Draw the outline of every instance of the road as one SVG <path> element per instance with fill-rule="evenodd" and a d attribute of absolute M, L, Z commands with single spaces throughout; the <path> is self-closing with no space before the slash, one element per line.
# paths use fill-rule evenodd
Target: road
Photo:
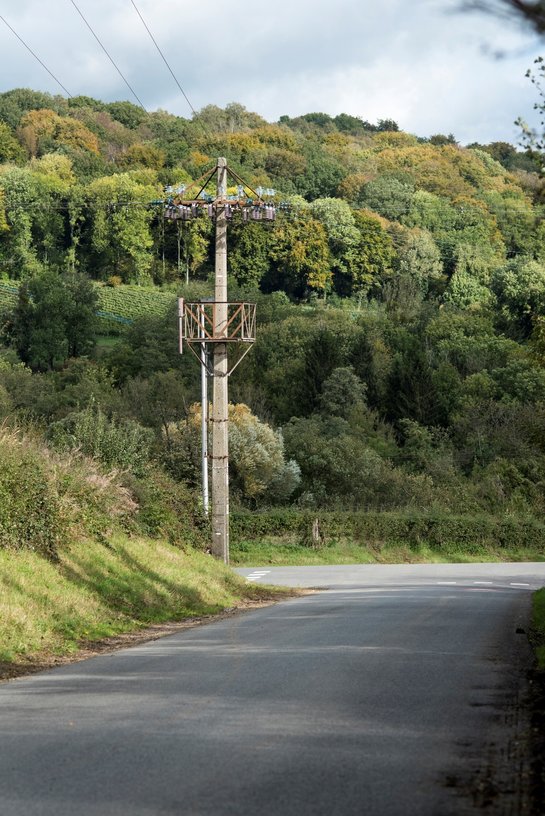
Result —
<path fill-rule="evenodd" d="M 527 623 L 531 587 L 545 583 L 545 565 L 268 568 L 240 571 L 252 580 L 258 571 L 266 582 L 331 587 L 324 591 L 178 633 L 167 638 L 0 685 L 0 811 L 3 816 L 281 816 L 456 816 L 480 812 L 479 806 L 491 800 L 487 813 L 523 813 L 516 791 L 517 743 L 521 727 L 514 702 L 520 687 L 520 660 L 526 657 L 525 637 L 515 631 Z"/>

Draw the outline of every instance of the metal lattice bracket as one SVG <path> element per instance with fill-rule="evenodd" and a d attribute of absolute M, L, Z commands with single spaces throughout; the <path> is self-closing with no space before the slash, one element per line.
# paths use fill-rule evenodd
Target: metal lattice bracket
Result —
<path fill-rule="evenodd" d="M 248 352 L 255 341 L 256 331 L 256 304 L 244 302 L 224 302 L 214 301 L 186 302 L 182 297 L 178 299 L 179 332 L 179 349 L 181 354 L 185 343 L 202 364 L 203 361 L 202 350 L 219 343 L 226 343 L 233 359 L 227 375 L 231 374 Z M 208 360 L 209 355 L 205 353 L 204 358 L 207 371 L 211 376 L 215 374 Z"/>

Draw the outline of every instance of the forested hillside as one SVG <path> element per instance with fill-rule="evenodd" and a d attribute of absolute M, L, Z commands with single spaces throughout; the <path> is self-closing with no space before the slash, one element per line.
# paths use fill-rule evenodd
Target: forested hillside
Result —
<path fill-rule="evenodd" d="M 236 104 L 204 108 L 191 122 L 163 111 L 147 113 L 128 102 L 104 103 L 84 96 L 67 100 L 24 89 L 0 94 L 0 302 L 4 348 L 0 356 L 0 413 L 8 422 L 35 427 L 58 451 L 77 449 L 108 471 L 120 469 L 137 502 L 139 481 L 151 462 L 157 478 L 198 485 L 198 370 L 193 358 L 177 355 L 175 294 L 197 298 L 210 293 L 213 270 L 212 223 L 205 217 L 187 222 L 164 219 L 165 186 L 189 183 L 213 167 L 219 154 L 252 187 L 275 188 L 275 201 L 289 204 L 272 224 L 232 222 L 229 228 L 230 295 L 258 301 L 258 342 L 231 380 L 232 487 L 235 504 L 248 508 L 289 507 L 542 518 L 545 505 L 545 191 L 539 156 L 504 143 L 460 147 L 451 134 L 422 138 L 401 131 L 393 120 L 370 123 L 354 116 L 313 113 L 271 124 Z"/>

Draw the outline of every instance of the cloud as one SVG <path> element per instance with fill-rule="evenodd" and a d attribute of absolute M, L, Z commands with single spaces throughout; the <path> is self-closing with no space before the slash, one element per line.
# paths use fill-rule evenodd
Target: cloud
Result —
<path fill-rule="evenodd" d="M 535 91 L 523 74 L 539 51 L 539 42 L 519 28 L 493 16 L 453 13 L 450 0 L 415 0 L 410 5 L 400 0 L 384 0 L 379 4 L 354 0 L 277 0 L 269 4 L 250 4 L 245 0 L 174 3 L 170 0 L 135 0 L 195 108 L 237 101 L 272 121 L 282 114 L 296 115 L 318 109 L 334 115 L 343 111 L 369 119 L 394 118 L 404 128 L 421 135 L 452 131 L 462 142 L 517 138 L 513 120 L 521 114 L 531 118 Z M 4 15 L 73 95 L 86 94 L 107 100 L 133 97 L 68 0 L 22 0 Z M 76 0 L 80 8 L 148 109 L 167 108 L 180 115 L 191 114 L 129 0 Z M 24 86 L 57 93 L 60 89 L 3 25 L 0 34 L 4 68 L 0 90 Z M 502 60 L 492 58 L 497 51 L 507 54 Z"/>

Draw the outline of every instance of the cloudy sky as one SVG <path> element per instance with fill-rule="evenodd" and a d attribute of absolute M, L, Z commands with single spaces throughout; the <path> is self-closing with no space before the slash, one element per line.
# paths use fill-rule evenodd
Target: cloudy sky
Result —
<path fill-rule="evenodd" d="M 272 122 L 284 113 L 293 116 L 312 111 L 324 111 L 332 115 L 345 111 L 373 122 L 380 118 L 394 118 L 403 129 L 422 136 L 452 132 L 460 142 L 505 140 L 515 142 L 519 133 L 513 122 L 520 115 L 532 121 L 535 90 L 524 74 L 536 56 L 545 51 L 545 43 L 510 19 L 474 13 L 457 13 L 457 0 L 252 0 L 134 0 L 195 109 L 211 104 L 222 106 L 236 100 Z M 131 98 L 130 92 L 69 0 L 0 0 L 0 13 L 72 95 L 84 94 L 108 101 Z M 74 0 L 148 110 L 162 108 L 187 117 L 192 113 L 161 59 L 130 0 Z M 1 73 L 0 90 L 27 87 L 57 93 L 61 89 L 0 20 Z"/>

